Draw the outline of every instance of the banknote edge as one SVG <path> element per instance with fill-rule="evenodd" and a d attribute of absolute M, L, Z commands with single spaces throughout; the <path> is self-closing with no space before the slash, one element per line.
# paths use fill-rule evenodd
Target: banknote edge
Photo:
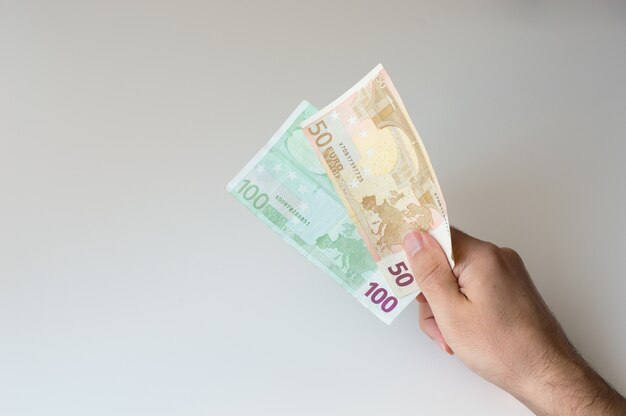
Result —
<path fill-rule="evenodd" d="M 392 317 L 376 313 L 374 309 L 358 298 L 360 291 L 356 290 L 352 292 L 348 290 L 344 283 L 323 263 L 295 244 L 293 240 L 289 238 L 284 234 L 278 232 L 274 225 L 265 218 L 261 217 L 255 217 L 271 230 L 273 235 L 284 242 L 290 249 L 295 251 L 302 259 L 308 261 L 313 267 L 324 275 L 333 282 L 333 287 L 342 288 L 341 292 L 349 296 L 363 308 L 367 310 L 385 325 L 390 326 L 403 312 L 412 302 L 407 303 L 399 312 Z M 378 269 L 373 273 L 379 273 Z"/>
<path fill-rule="evenodd" d="M 271 147 L 276 143 L 295 121 L 300 114 L 309 106 L 312 105 L 306 100 L 302 100 L 282 124 L 271 137 L 267 143 L 263 146 L 257 152 L 241 170 L 230 180 L 226 186 L 226 191 L 231 192 L 241 180 L 264 156 Z"/>
<path fill-rule="evenodd" d="M 374 74 L 379 72 L 383 69 L 383 65 L 379 63 L 370 71 L 348 90 L 339 97 L 334 100 L 329 104 L 311 116 L 304 120 L 300 123 L 300 127 L 303 128 L 320 117 L 321 115 L 325 114 L 333 108 L 336 107 L 337 103 L 343 102 L 348 97 L 354 93 L 358 89 L 362 88 L 362 84 L 365 80 L 369 78 Z"/>
<path fill-rule="evenodd" d="M 235 176 L 226 186 L 226 191 L 231 192 L 246 174 L 264 157 L 266 153 L 282 136 L 304 110 L 311 105 L 307 100 L 302 100 L 283 123 L 276 131 L 269 140 Z M 377 314 L 366 305 L 360 301 L 357 295 L 358 291 L 350 293 L 322 263 L 302 252 L 289 239 L 272 229 L 275 235 L 284 241 L 303 257 L 311 263 L 338 286 L 360 304 L 363 308 L 368 310 L 380 321 L 388 327 L 401 315 L 404 310 L 410 303 L 406 305 L 398 314 L 389 319 L 385 319 Z M 371 72 L 362 78 L 367 79 L 372 74 L 382 69 L 382 65 L 378 64 Z M 339 101 L 343 96 L 334 101 Z M 261 218 L 261 222 L 266 222 Z M 319 110 L 316 114 L 321 113 Z M 332 104 L 326 107 L 330 107 Z M 314 116 L 308 118 L 314 118 Z"/>
<path fill-rule="evenodd" d="M 345 100 L 357 90 L 362 87 L 363 82 L 384 69 L 382 63 L 378 63 L 368 74 L 364 76 L 346 92 L 326 106 L 311 116 L 307 118 L 300 123 L 300 128 L 304 129 L 308 125 L 317 120 L 332 109 Z M 431 168 L 434 181 L 442 199 L 446 221 L 448 229 L 448 233 L 451 240 L 451 235 L 450 231 L 451 225 L 449 213 L 448 209 L 442 189 L 431 159 L 428 153 L 421 137 L 400 94 L 398 92 L 398 98 L 402 106 L 406 109 L 407 115 L 414 131 L 419 140 L 420 148 L 424 154 Z M 454 259 L 454 253 L 451 248 L 450 256 L 445 255 L 453 268 L 456 263 Z"/>
<path fill-rule="evenodd" d="M 440 196 L 443 207 L 443 216 L 446 222 L 448 230 L 448 235 L 450 239 L 450 245 L 452 240 L 451 231 L 451 224 L 448 209 L 438 177 L 432 161 L 430 155 L 427 150 L 423 140 L 417 129 L 409 111 L 400 93 L 398 91 L 397 98 L 401 106 L 404 107 L 412 129 L 418 139 L 418 143 L 423 154 L 428 164 L 431 168 L 432 174 L 435 184 Z M 454 268 L 456 264 L 454 257 L 454 252 L 451 245 L 450 248 L 450 255 L 445 254 L 452 268 Z M 390 81 L 396 91 L 397 89 L 387 70 L 386 71 Z"/>

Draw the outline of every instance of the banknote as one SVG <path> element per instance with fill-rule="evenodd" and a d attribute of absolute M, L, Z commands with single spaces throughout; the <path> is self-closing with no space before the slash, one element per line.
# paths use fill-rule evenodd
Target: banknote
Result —
<path fill-rule="evenodd" d="M 308 259 L 316 265 L 383 321 L 388 324 L 411 302 L 412 298 L 399 298 L 393 294 L 391 288 L 381 274 L 356 230 L 355 226 L 327 176 L 324 169 L 300 127 L 301 121 L 318 111 L 305 101 L 299 105 L 267 143 L 227 186 L 227 190 L 239 201 Z"/>
<path fill-rule="evenodd" d="M 401 245 L 403 237 L 412 230 L 427 230 L 441 245 L 451 265 L 454 265 L 448 219 L 444 199 L 427 153 L 398 93 L 384 68 L 379 64 L 352 88 L 334 102 L 302 122 L 301 126 L 324 166 L 331 181 L 377 266 L 397 297 L 409 296 L 419 290 Z"/>

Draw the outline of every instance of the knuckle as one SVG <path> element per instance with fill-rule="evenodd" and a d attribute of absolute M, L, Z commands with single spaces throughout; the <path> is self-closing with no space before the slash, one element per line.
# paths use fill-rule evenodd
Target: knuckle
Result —
<path fill-rule="evenodd" d="M 519 254 L 515 250 L 505 247 L 501 249 L 502 254 L 503 262 L 506 268 L 510 271 L 516 271 L 525 270 L 525 266 L 523 260 Z"/>
<path fill-rule="evenodd" d="M 491 243 L 486 242 L 481 245 L 479 250 L 477 250 L 476 254 L 478 259 L 483 263 L 490 264 L 497 262 L 498 258 L 502 255 L 499 247 Z"/>
<path fill-rule="evenodd" d="M 509 260 L 517 263 L 522 262 L 521 256 L 513 249 L 508 247 L 502 247 L 501 250 L 502 254 Z"/>
<path fill-rule="evenodd" d="M 485 254 L 492 257 L 496 257 L 501 254 L 501 249 L 496 245 L 492 243 L 486 243 L 484 248 Z"/>
<path fill-rule="evenodd" d="M 515 266 L 517 261 L 516 258 L 520 256 L 509 248 L 501 248 L 494 244 L 490 243 L 485 243 L 481 249 L 477 259 L 480 265 L 488 270 L 497 271 L 507 270 Z"/>
<path fill-rule="evenodd" d="M 419 326 L 421 330 L 425 333 L 427 332 L 425 321 L 425 318 L 421 317 L 420 316 L 419 322 Z"/>

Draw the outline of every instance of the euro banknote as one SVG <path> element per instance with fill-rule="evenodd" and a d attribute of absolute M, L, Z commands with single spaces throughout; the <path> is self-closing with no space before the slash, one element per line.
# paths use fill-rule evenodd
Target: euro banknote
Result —
<path fill-rule="evenodd" d="M 324 167 L 337 193 L 340 197 L 377 267 L 397 297 L 413 295 L 419 290 L 401 243 L 404 236 L 413 230 L 426 230 L 437 240 L 445 252 L 451 265 L 454 266 L 448 217 L 442 193 L 427 153 L 398 93 L 385 69 L 380 64 L 338 99 L 302 122 L 301 126 Z"/>
<path fill-rule="evenodd" d="M 268 142 L 236 176 L 227 184 L 227 190 L 240 202 L 304 256 L 316 265 L 385 323 L 389 324 L 414 298 L 397 298 L 381 274 L 356 230 L 355 226 L 335 191 L 315 153 L 300 127 L 301 121 L 317 112 L 314 107 L 304 100 L 293 112 Z"/>

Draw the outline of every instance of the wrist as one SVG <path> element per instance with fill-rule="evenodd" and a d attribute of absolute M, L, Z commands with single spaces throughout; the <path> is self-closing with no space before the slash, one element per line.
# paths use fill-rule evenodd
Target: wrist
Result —
<path fill-rule="evenodd" d="M 573 410 L 580 406 L 580 402 L 593 397 L 593 393 L 587 391 L 589 384 L 587 366 L 568 357 L 559 356 L 548 359 L 532 378 L 522 385 L 518 393 L 519 399 L 538 415 L 545 415 L 574 414 Z"/>
<path fill-rule="evenodd" d="M 571 353 L 561 354 L 546 360 L 544 368 L 537 374 L 533 380 L 521 387 L 515 396 L 537 415 L 574 415 L 578 416 L 623 414 L 613 412 L 618 410 L 626 411 L 626 401 L 591 368 L 573 349 Z"/>

